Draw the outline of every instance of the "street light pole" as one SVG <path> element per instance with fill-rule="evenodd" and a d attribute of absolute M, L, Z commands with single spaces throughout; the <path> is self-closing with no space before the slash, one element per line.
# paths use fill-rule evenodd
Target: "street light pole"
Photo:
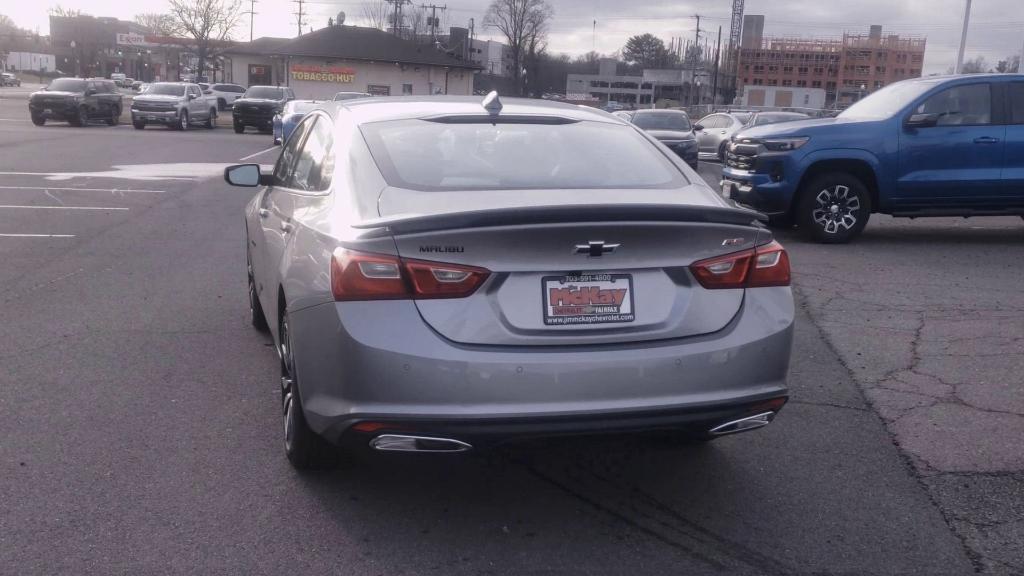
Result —
<path fill-rule="evenodd" d="M 968 29 L 972 0 L 966 0 L 961 39 L 958 52 L 955 70 L 956 75 L 962 73 L 962 68 Z"/>

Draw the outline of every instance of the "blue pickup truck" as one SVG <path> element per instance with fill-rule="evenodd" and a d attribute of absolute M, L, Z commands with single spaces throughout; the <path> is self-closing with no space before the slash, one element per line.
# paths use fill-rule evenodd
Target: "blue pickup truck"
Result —
<path fill-rule="evenodd" d="M 897 82 L 857 102 L 836 117 L 793 122 L 746 129 L 736 134 L 728 146 L 721 185 L 723 195 L 767 213 L 775 224 L 796 224 L 820 242 L 846 243 L 861 232 L 873 212 L 905 217 L 952 216 L 1024 215 L 1024 75 L 1002 74 L 930 77 Z"/>

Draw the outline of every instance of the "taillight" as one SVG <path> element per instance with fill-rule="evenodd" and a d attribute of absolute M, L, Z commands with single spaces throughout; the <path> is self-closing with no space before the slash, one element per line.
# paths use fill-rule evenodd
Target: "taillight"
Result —
<path fill-rule="evenodd" d="M 776 240 L 762 246 L 697 262 L 691 265 L 691 271 L 702 286 L 709 289 L 747 288 L 790 285 L 790 263 L 785 249 Z"/>
<path fill-rule="evenodd" d="M 403 299 L 459 298 L 471 295 L 488 277 L 489 271 L 482 268 L 461 265 L 414 260 L 404 260 L 395 256 L 364 253 L 338 248 L 334 252 L 331 264 L 331 283 L 333 295 L 336 301 Z"/>

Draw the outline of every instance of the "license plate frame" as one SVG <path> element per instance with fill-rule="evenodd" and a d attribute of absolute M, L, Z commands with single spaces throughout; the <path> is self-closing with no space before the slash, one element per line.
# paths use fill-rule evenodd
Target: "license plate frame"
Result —
<path fill-rule="evenodd" d="M 580 326 L 627 323 L 636 321 L 633 274 L 623 273 L 571 273 L 567 274 L 545 276 L 541 278 L 542 302 L 542 315 L 544 324 L 548 326 Z M 565 290 L 568 292 L 556 294 L 553 289 Z M 616 292 L 624 288 L 625 292 L 620 295 Z M 560 298 L 554 303 L 551 298 Z"/>
<path fill-rule="evenodd" d="M 732 197 L 732 193 L 734 185 L 733 181 L 726 180 L 721 181 L 721 193 L 724 198 L 729 199 Z"/>

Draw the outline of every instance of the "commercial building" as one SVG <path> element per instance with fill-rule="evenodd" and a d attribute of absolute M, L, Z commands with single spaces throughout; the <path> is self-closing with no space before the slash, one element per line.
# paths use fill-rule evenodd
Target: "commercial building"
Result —
<path fill-rule="evenodd" d="M 513 62 L 512 52 L 506 44 L 497 41 L 472 39 L 469 59 L 483 70 L 485 74 L 504 77 L 510 77 L 514 74 L 512 70 Z"/>
<path fill-rule="evenodd" d="M 598 74 L 568 74 L 566 84 L 566 98 L 573 101 L 594 100 L 603 104 L 614 102 L 627 106 L 650 105 L 653 94 L 652 89 L 654 84 L 644 81 L 643 75 L 618 75 L 618 62 L 614 59 L 600 59 Z"/>
<path fill-rule="evenodd" d="M 381 95 L 472 94 L 473 75 L 479 68 L 473 63 L 453 57 L 430 44 L 422 44 L 401 38 L 374 28 L 334 25 L 291 39 L 262 38 L 250 43 L 240 43 L 224 51 L 226 73 L 225 81 L 247 85 L 289 85 L 301 99 L 329 99 L 338 91 L 355 91 Z"/>
<path fill-rule="evenodd" d="M 763 16 L 759 27 L 754 23 L 750 34 L 744 29 L 738 61 L 737 76 L 738 89 L 742 91 L 744 86 L 774 86 L 825 89 L 828 105 L 846 106 L 871 92 L 898 80 L 921 76 L 926 40 L 919 37 L 902 37 L 896 34 L 883 35 L 881 26 L 873 25 L 867 35 L 845 34 L 840 38 L 815 39 L 780 37 L 762 37 L 757 33 L 763 29 Z M 755 16 L 747 16 L 744 20 L 745 27 L 749 19 Z"/>

